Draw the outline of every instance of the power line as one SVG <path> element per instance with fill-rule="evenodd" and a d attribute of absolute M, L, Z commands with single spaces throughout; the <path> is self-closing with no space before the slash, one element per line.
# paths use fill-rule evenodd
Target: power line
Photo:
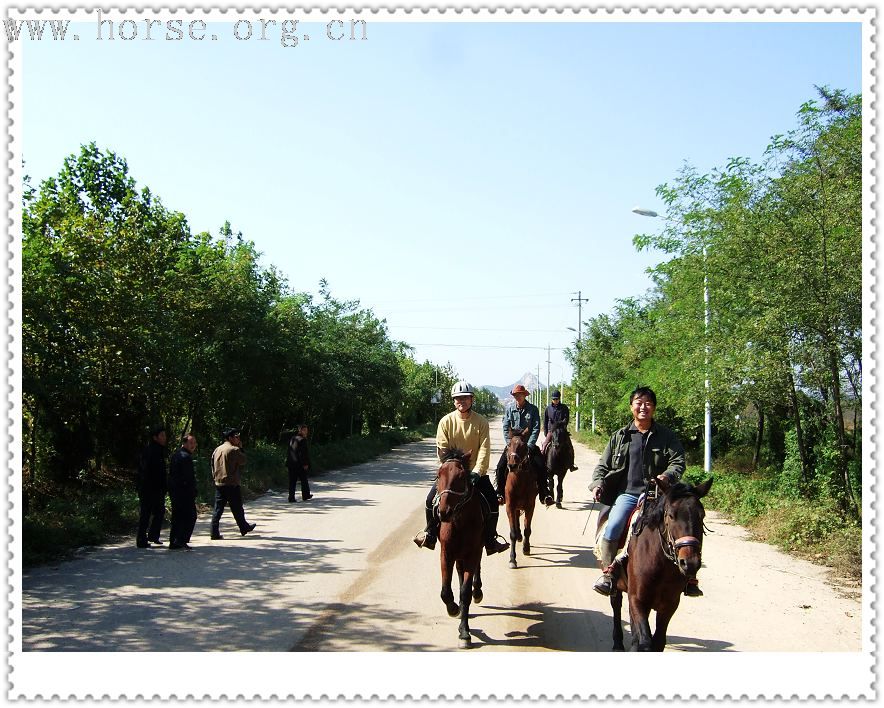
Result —
<path fill-rule="evenodd" d="M 481 328 L 459 327 L 423 326 L 398 325 L 387 323 L 387 327 L 392 327 L 398 329 L 423 329 L 440 330 L 463 331 L 500 332 L 514 332 L 512 328 Z M 561 333 L 561 329 L 527 329 L 519 328 L 517 332 L 548 333 Z"/>
<path fill-rule="evenodd" d="M 491 345 L 469 344 L 433 343 L 406 343 L 413 347 L 418 346 L 431 346 L 446 347 L 469 348 L 494 349 L 538 350 L 545 351 L 549 350 L 564 351 L 568 347 L 549 347 L 517 346 Z"/>

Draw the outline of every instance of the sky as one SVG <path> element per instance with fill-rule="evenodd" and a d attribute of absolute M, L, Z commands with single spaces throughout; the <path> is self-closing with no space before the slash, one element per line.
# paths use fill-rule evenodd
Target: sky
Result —
<path fill-rule="evenodd" d="M 324 20 L 298 23 L 299 46 L 282 47 L 278 25 L 260 42 L 257 20 L 250 39 L 233 38 L 232 22 L 207 26 L 219 40 L 192 41 L 144 40 L 144 22 L 134 40 L 97 40 L 95 21 L 73 26 L 81 41 L 19 40 L 22 50 L 22 153 L 33 184 L 58 173 L 65 157 L 91 141 L 126 158 L 132 177 L 186 217 L 193 232 L 217 232 L 225 221 L 255 243 L 265 266 L 276 265 L 295 291 L 316 293 L 323 278 L 337 299 L 356 300 L 386 321 L 391 338 L 412 344 L 417 360 L 449 363 L 473 385 L 509 386 L 529 371 L 554 384 L 572 375 L 563 351 L 574 343 L 578 322 L 611 311 L 618 299 L 643 295 L 651 285 L 646 270 L 665 257 L 657 252 L 636 252 L 631 238 L 660 229 L 659 220 L 635 215 L 633 206 L 663 211 L 654 188 L 675 178 L 685 163 L 707 172 L 740 155 L 759 161 L 772 136 L 793 129 L 800 104 L 816 97 L 815 84 L 860 93 L 862 86 L 861 24 L 845 22 L 384 22 L 367 17 L 364 40 L 328 40 Z"/>

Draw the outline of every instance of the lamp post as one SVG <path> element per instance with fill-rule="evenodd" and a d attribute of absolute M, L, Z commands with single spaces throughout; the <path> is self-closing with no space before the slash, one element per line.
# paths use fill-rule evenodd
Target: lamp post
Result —
<path fill-rule="evenodd" d="M 703 282 L 704 290 L 703 294 L 704 308 L 704 337 L 705 371 L 704 388 L 705 394 L 704 417 L 704 471 L 710 474 L 712 467 L 711 440 L 711 429 L 712 431 L 709 368 L 710 349 L 709 342 L 709 325 L 710 319 L 708 277 L 706 265 L 707 259 L 705 240 L 702 244 L 703 272 Z M 660 215 L 652 210 L 635 207 L 632 212 L 642 216 L 656 218 Z"/>

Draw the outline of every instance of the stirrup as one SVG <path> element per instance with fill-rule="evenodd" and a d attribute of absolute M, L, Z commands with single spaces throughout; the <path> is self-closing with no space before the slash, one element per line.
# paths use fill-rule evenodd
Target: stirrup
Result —
<path fill-rule="evenodd" d="M 500 535 L 495 533 L 493 537 L 485 541 L 485 546 L 486 554 L 490 555 L 510 549 L 510 544 L 504 541 Z"/>
<path fill-rule="evenodd" d="M 426 548 L 433 551 L 435 548 L 437 539 L 435 535 L 430 534 L 427 530 L 423 530 L 416 535 L 413 539 L 413 542 L 420 548 Z"/>
<path fill-rule="evenodd" d="M 593 586 L 593 590 L 605 596 L 611 596 L 614 591 L 614 583 L 610 573 L 606 570 L 596 581 Z"/>
<path fill-rule="evenodd" d="M 684 591 L 684 595 L 688 597 L 700 597 L 705 596 L 703 592 L 700 588 L 696 579 L 690 579 L 686 584 Z"/>

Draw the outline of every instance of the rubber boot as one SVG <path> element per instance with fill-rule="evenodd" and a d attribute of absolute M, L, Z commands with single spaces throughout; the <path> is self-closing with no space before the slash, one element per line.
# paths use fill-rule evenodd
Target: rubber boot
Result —
<path fill-rule="evenodd" d="M 606 596 L 610 596 L 614 592 L 613 575 L 610 569 L 613 563 L 618 549 L 616 541 L 612 541 L 602 538 L 599 547 L 599 562 L 603 569 L 603 574 L 597 580 L 593 586 L 594 591 Z"/>
<path fill-rule="evenodd" d="M 485 547 L 487 555 L 492 555 L 502 551 L 509 550 L 510 544 L 498 539 L 496 529 L 498 518 L 498 513 L 489 513 L 484 520 L 484 529 Z"/>
<path fill-rule="evenodd" d="M 431 550 L 435 549 L 438 536 L 438 528 L 433 508 L 425 507 L 426 527 L 424 531 L 420 532 L 413 538 L 413 542 L 420 548 L 421 547 Z"/>

